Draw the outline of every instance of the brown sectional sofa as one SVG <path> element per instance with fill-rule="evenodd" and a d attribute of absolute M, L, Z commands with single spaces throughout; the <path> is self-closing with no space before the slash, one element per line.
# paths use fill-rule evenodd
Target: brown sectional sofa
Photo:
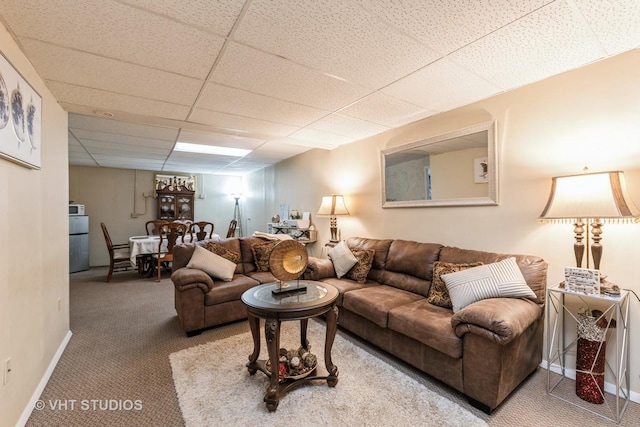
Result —
<path fill-rule="evenodd" d="M 373 263 L 365 283 L 336 277 L 331 259 L 310 258 L 305 279 L 324 281 L 336 287 L 340 290 L 338 322 L 340 326 L 467 395 L 473 405 L 490 414 L 541 362 L 543 350 L 543 320 L 547 265 L 543 259 L 535 256 L 501 254 L 447 247 L 438 244 L 386 239 L 351 238 L 346 241 L 350 249 L 375 250 Z M 527 283 L 537 296 L 536 300 L 517 298 L 495 298 L 478 301 L 455 313 L 449 309 L 430 304 L 427 299 L 431 282 L 434 261 L 442 261 L 457 264 L 480 262 L 487 264 L 499 261 L 514 256 Z"/>
<path fill-rule="evenodd" d="M 230 251 L 240 254 L 240 261 L 231 282 L 216 280 L 202 270 L 185 268 L 191 258 L 196 244 L 205 245 L 209 240 L 201 241 L 194 244 L 182 244 L 174 246 L 174 256 L 171 278 L 175 286 L 175 307 L 181 324 L 188 336 L 197 335 L 205 328 L 247 318 L 246 308 L 241 301 L 241 296 L 246 290 L 263 283 L 268 283 L 276 280 L 270 272 L 258 271 L 254 259 L 252 245 L 267 242 L 265 239 L 254 237 L 232 238 L 214 242 Z"/>
<path fill-rule="evenodd" d="M 543 259 L 535 256 L 502 254 L 447 247 L 439 244 L 387 239 L 351 238 L 346 241 L 350 249 L 374 250 L 374 260 L 364 283 L 345 278 L 337 279 L 331 260 L 311 257 L 304 278 L 328 283 L 340 290 L 338 325 L 467 395 L 471 403 L 488 413 L 498 406 L 541 363 L 543 348 L 543 320 L 547 265 Z M 175 303 L 179 319 L 188 335 L 198 334 L 204 328 L 246 318 L 246 311 L 240 299 L 244 291 L 259 284 L 275 281 L 270 272 L 258 272 L 250 245 L 263 242 L 259 237 L 226 239 L 219 244 L 242 255 L 232 282 L 215 281 L 204 271 L 185 268 L 194 250 L 193 243 L 175 247 L 172 278 L 175 285 Z M 457 312 L 430 304 L 427 299 L 431 285 L 434 262 L 442 261 L 458 264 L 481 262 L 487 265 L 509 257 L 514 257 L 528 285 L 536 295 L 537 299 L 495 298 L 478 301 Z"/>

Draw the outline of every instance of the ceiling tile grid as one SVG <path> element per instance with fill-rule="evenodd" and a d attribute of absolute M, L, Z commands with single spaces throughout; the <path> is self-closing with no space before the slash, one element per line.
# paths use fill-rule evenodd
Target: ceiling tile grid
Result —
<path fill-rule="evenodd" d="M 577 10 L 564 1 L 556 1 L 517 21 L 452 54 L 450 58 L 467 69 L 507 89 L 519 87 L 585 64 L 604 57 L 605 53 L 586 22 Z"/>
<path fill-rule="evenodd" d="M 440 112 L 483 99 L 500 92 L 504 89 L 493 84 L 447 59 L 442 59 L 385 88 L 382 92 L 395 97 L 406 100 L 430 110 Z"/>
<path fill-rule="evenodd" d="M 437 113 L 435 110 L 429 110 L 380 92 L 375 92 L 358 101 L 340 110 L 340 114 L 375 123 L 392 128 L 401 126 Z"/>
<path fill-rule="evenodd" d="M 188 0 L 188 6 L 185 6 L 185 0 L 119 0 L 120 2 L 156 13 L 195 27 L 207 32 L 223 37 L 227 37 L 242 10 L 246 0 Z"/>
<path fill-rule="evenodd" d="M 109 58 L 204 79 L 207 75 L 224 42 L 224 38 L 178 22 L 159 15 L 153 14 L 110 0 L 25 0 L 18 3 L 9 3 L 6 14 L 15 23 L 14 30 L 17 35 L 36 40 L 43 40 L 58 46 Z M 24 13 L 25 7 L 38 9 L 38 14 Z M 42 23 L 42 17 L 46 17 L 46 21 Z"/>
<path fill-rule="evenodd" d="M 192 105 L 203 84 L 200 80 L 167 72 L 77 51 L 33 40 L 24 40 L 23 45 L 27 54 L 31 59 L 40 75 L 46 80 L 58 81 L 84 87 L 93 88 L 184 105 Z"/>
<path fill-rule="evenodd" d="M 553 0 L 511 0 L 507 1 L 479 0 L 462 2 L 458 0 L 427 1 L 421 0 L 353 0 L 396 28 L 412 36 L 441 54 L 446 55 L 463 47 L 551 2 Z"/>
<path fill-rule="evenodd" d="M 196 109 L 191 116 L 191 121 L 212 126 L 221 130 L 235 131 L 239 134 L 255 135 L 275 137 L 281 137 L 286 136 L 298 130 L 300 127 L 282 124 L 253 118 L 215 112 L 202 109 Z"/>
<path fill-rule="evenodd" d="M 438 55 L 424 45 L 383 23 L 374 15 L 348 1 L 337 2 L 330 0 L 307 1 L 287 0 L 254 0 L 234 37 L 238 41 L 313 69 L 332 74 L 349 81 L 375 90 L 437 59 Z"/>
<path fill-rule="evenodd" d="M 295 126 L 305 126 L 329 114 L 330 111 L 318 109 L 271 97 L 217 84 L 208 84 L 205 89 L 197 107 L 218 112 L 250 117 Z"/>
<path fill-rule="evenodd" d="M 579 67 L 640 46 L 640 2 L 636 0 L 477 0 L 472 2 L 407 0 L 188 0 L 2 0 L 0 20 L 17 42 L 62 107 L 69 111 L 69 164 L 205 173 L 247 173 L 313 148 L 329 149 Z M 200 132 L 196 139 L 200 144 L 247 145 L 256 150 L 243 158 L 231 157 L 188 156 L 171 151 L 180 133 Z"/>
<path fill-rule="evenodd" d="M 635 48 L 640 47 L 640 1 L 598 0 L 574 0 L 578 8 L 589 24 L 609 55 L 614 55 Z"/>
<path fill-rule="evenodd" d="M 214 72 L 213 81 L 247 91 L 320 109 L 333 111 L 370 93 L 369 89 L 334 78 L 315 70 L 309 69 L 285 59 L 264 53 L 248 47 L 233 43 L 228 49 Z"/>
<path fill-rule="evenodd" d="M 102 90 L 89 88 L 65 83 L 47 80 L 47 84 L 52 93 L 61 104 L 85 105 L 93 105 L 90 111 L 101 110 L 105 110 L 111 112 L 123 112 L 137 114 L 144 111 L 144 114 L 177 120 L 184 120 L 188 115 L 190 110 L 188 106 L 155 100 Z"/>

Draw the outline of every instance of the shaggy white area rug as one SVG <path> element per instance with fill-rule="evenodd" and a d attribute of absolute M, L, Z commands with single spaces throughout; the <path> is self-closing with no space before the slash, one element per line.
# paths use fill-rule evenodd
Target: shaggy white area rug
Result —
<path fill-rule="evenodd" d="M 259 371 L 252 377 L 245 366 L 253 347 L 251 334 L 247 333 L 176 352 L 169 356 L 180 407 L 187 427 L 214 426 L 281 426 L 285 425 L 316 426 L 407 426 L 411 425 L 430 426 L 488 426 L 485 422 L 464 408 L 431 391 L 410 377 L 337 334 L 332 351 L 332 360 L 339 370 L 339 381 L 335 388 L 328 387 L 325 381 L 314 381 L 283 395 L 276 412 L 269 412 L 263 401 L 268 382 L 266 375 Z M 308 327 L 308 336 L 311 352 L 316 355 L 324 373 L 324 324 L 311 320 Z M 299 322 L 282 322 L 281 347 L 292 349 L 299 346 Z M 263 327 L 260 359 L 267 359 Z"/>

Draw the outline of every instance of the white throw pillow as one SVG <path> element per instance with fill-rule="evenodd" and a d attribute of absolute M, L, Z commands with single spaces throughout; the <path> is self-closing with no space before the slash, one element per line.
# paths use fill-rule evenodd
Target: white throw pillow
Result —
<path fill-rule="evenodd" d="M 195 245 L 195 249 L 189 262 L 186 267 L 188 268 L 199 269 L 204 271 L 215 278 L 225 281 L 231 281 L 236 269 L 236 264 L 216 254 L 205 249 L 199 245 Z"/>
<path fill-rule="evenodd" d="M 345 241 L 341 241 L 334 247 L 328 251 L 328 257 L 332 260 L 335 272 L 338 278 L 340 278 L 346 274 L 358 261 L 358 260 L 348 247 Z"/>
<path fill-rule="evenodd" d="M 474 267 L 461 271 L 442 275 L 441 278 L 445 283 L 450 296 L 454 313 L 473 303 L 487 298 L 518 298 L 522 297 L 535 299 L 536 295 L 528 286 L 516 262 L 516 258 L 512 257 L 495 263 Z"/>

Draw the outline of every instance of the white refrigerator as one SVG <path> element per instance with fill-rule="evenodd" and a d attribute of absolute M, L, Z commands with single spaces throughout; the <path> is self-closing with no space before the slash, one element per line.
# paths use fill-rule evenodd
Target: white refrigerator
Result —
<path fill-rule="evenodd" d="M 73 215 L 69 217 L 69 257 L 70 273 L 81 271 L 89 269 L 89 217 L 85 215 Z"/>

